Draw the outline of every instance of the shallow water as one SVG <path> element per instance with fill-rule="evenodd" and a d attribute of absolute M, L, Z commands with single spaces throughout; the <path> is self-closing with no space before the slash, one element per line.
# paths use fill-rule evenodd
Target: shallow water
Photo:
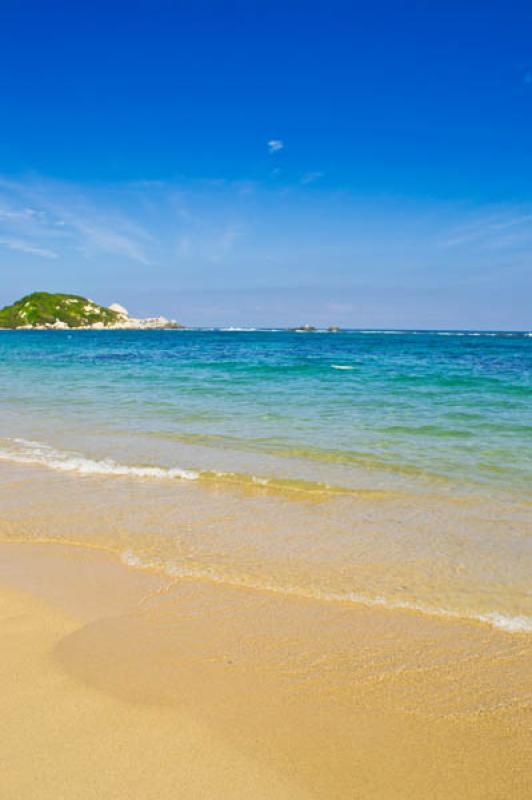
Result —
<path fill-rule="evenodd" d="M 5 536 L 88 542 L 120 551 L 127 563 L 239 585 L 251 585 L 335 601 L 418 608 L 424 612 L 472 617 L 518 632 L 532 628 L 528 579 L 530 572 L 532 445 L 532 336 L 470 332 L 360 332 L 299 334 L 276 331 L 60 332 L 0 332 L 0 478 L 4 487 L 2 506 Z M 28 476 L 31 480 L 32 502 L 27 502 Z"/>

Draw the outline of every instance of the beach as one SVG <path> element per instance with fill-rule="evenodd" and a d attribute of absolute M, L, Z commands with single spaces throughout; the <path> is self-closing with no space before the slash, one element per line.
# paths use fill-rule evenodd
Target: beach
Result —
<path fill-rule="evenodd" d="M 4 733 L 0 750 L 1 798 L 113 797 L 298 798 L 526 798 L 531 656 L 529 445 L 530 412 L 527 404 L 531 340 L 525 336 L 362 332 L 297 334 L 273 331 L 23 332 L 0 335 L 0 601 L 2 649 L 0 704 Z"/>
<path fill-rule="evenodd" d="M 357 609 L 216 586 L 200 580 L 164 581 L 157 575 L 130 571 L 109 555 L 93 550 L 51 545 L 6 544 L 1 547 L 0 602 L 2 617 L 2 797 L 168 797 L 172 796 L 293 798 L 400 797 L 526 798 L 527 794 L 527 686 L 530 650 L 526 641 L 481 625 L 423 619 L 411 612 Z"/>
<path fill-rule="evenodd" d="M 0 670 L 0 800 L 529 800 L 532 796 L 532 159 L 532 3 L 486 2 L 167 2 L 26 2 L 0 2 Z"/>

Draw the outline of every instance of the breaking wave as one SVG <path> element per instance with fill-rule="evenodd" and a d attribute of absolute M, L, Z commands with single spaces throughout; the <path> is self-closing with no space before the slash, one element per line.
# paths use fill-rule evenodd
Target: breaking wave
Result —
<path fill-rule="evenodd" d="M 91 459 L 73 452 L 60 451 L 46 444 L 20 438 L 5 440 L 8 447 L 0 447 L 0 460 L 23 464 L 43 466 L 61 472 L 73 472 L 82 475 L 102 475 L 129 476 L 139 478 L 157 478 L 195 480 L 199 477 L 199 473 L 175 467 L 167 468 L 152 466 L 134 466 L 122 464 L 108 458 L 101 460 Z"/>

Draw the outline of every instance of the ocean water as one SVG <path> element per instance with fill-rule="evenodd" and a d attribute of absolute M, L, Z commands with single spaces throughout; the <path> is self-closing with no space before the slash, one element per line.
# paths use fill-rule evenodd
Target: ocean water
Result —
<path fill-rule="evenodd" d="M 132 566 L 163 570 L 173 576 L 189 576 L 340 602 L 374 604 L 479 620 L 516 632 L 532 631 L 532 607 L 529 590 L 532 507 L 532 336 L 527 333 L 358 331 L 302 334 L 279 331 L 0 331 L 0 454 L 2 538 L 74 542 L 116 550 Z"/>

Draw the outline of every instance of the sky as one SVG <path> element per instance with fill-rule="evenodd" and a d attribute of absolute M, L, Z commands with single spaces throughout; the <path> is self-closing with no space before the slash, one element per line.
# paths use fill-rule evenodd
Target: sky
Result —
<path fill-rule="evenodd" d="M 74 292 L 106 304 L 118 301 L 136 315 L 164 314 L 188 325 L 337 325 L 352 327 L 532 329 L 532 3 L 456 0 L 321 1 L 93 0 L 89 4 L 60 0 L 0 0 L 0 306 L 34 290 Z"/>

